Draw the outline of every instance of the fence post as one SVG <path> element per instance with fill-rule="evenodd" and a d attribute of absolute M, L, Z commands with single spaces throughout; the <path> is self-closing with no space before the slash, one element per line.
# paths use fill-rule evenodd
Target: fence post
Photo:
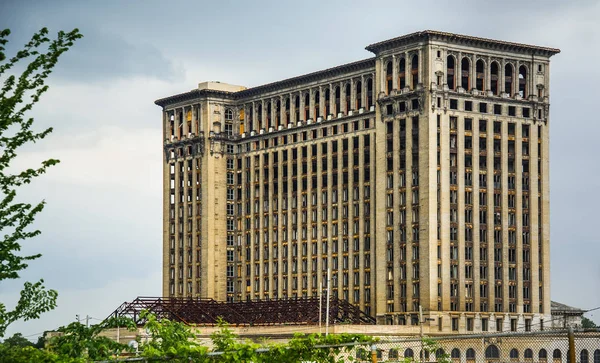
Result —
<path fill-rule="evenodd" d="M 372 346 L 371 344 L 371 362 L 373 363 L 377 363 L 377 347 L 374 343 Z"/>
<path fill-rule="evenodd" d="M 575 345 L 574 340 L 574 334 L 573 329 L 570 325 L 568 332 L 569 353 L 569 360 L 571 363 L 575 363 L 576 361 Z"/>

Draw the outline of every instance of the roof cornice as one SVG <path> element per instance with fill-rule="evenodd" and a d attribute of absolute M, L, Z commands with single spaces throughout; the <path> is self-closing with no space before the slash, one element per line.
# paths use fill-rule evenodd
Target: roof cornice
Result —
<path fill-rule="evenodd" d="M 560 53 L 560 49 L 530 45 L 471 36 L 431 30 L 426 30 L 409 34 L 368 45 L 365 49 L 374 53 L 378 54 L 382 51 L 398 47 L 419 41 L 436 40 L 444 41 L 452 43 L 483 47 L 505 51 L 519 52 L 540 55 L 549 57 L 556 54 Z"/>
<path fill-rule="evenodd" d="M 191 91 L 159 99 L 154 102 L 155 104 L 164 108 L 169 105 L 192 100 L 202 97 L 215 96 L 221 98 L 227 98 L 231 99 L 234 93 L 223 91 L 207 89 L 193 89 Z"/>

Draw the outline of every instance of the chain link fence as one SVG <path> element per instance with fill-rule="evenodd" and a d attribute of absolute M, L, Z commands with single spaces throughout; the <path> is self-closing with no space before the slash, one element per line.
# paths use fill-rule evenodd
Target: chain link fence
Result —
<path fill-rule="evenodd" d="M 403 362 L 407 361 L 426 362 L 442 362 L 465 363 L 483 362 L 490 363 L 512 362 L 545 363 L 557 363 L 570 362 L 569 337 L 568 330 L 558 331 L 523 333 L 480 334 L 426 337 L 422 339 L 416 338 L 388 339 L 377 342 L 370 346 L 357 346 L 352 353 L 355 362 Z M 595 331 L 573 333 L 575 357 L 574 362 L 589 363 L 600 363 L 600 332 Z M 348 356 L 346 361 L 352 361 Z"/>
<path fill-rule="evenodd" d="M 389 363 L 400 362 L 473 363 L 477 362 L 494 363 L 514 362 L 539 363 L 600 363 L 600 330 L 578 331 L 573 333 L 574 353 L 574 362 L 570 357 L 568 330 L 554 330 L 551 331 L 496 333 L 423 337 L 407 337 L 399 338 L 381 337 L 375 342 L 370 344 L 360 343 L 351 343 L 340 346 L 318 346 L 314 349 L 334 351 L 332 348 L 349 348 L 335 356 L 336 360 L 363 363 L 385 362 Z M 156 359 L 132 358 L 117 360 L 123 362 L 137 362 L 168 361 L 168 359 Z M 216 362 L 223 362 L 220 358 L 221 352 L 209 352 Z M 259 354 L 267 352 L 269 347 L 256 350 Z"/>

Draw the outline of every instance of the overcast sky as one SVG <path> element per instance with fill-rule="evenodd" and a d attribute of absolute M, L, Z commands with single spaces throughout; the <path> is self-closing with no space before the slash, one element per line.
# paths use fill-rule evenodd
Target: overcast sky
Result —
<path fill-rule="evenodd" d="M 47 207 L 35 221 L 43 235 L 26 243 L 25 251 L 43 253 L 21 276 L 28 280 L 46 279 L 46 285 L 59 291 L 58 308 L 35 321 L 13 324 L 7 334 L 19 331 L 35 340 L 36 334 L 72 322 L 77 314 L 103 319 L 123 302 L 142 296 L 161 295 L 161 112 L 154 100 L 197 87 L 198 81 L 215 80 L 251 87 L 369 57 L 365 45 L 419 30 L 431 29 L 559 48 L 563 51 L 551 61 L 551 299 L 586 309 L 600 306 L 600 238 L 598 234 L 600 198 L 600 164 L 597 143 L 600 132 L 598 113 L 600 70 L 596 63 L 600 56 L 599 1 L 515 1 L 455 1 L 446 3 L 429 1 L 222 1 L 58 1 L 4 0 L 0 2 L 0 28 L 11 28 L 9 51 L 21 46 L 35 31 L 46 25 L 53 33 L 78 27 L 85 37 L 61 59 L 49 81 L 51 88 L 33 112 L 38 127 L 54 126 L 55 132 L 44 141 L 21 152 L 18 162 L 29 167 L 50 156 L 62 162 L 20 194 L 27 201 L 47 200 Z M 13 305 L 23 280 L 0 284 L 0 301 Z M 600 324 L 600 312 L 590 317 Z"/>

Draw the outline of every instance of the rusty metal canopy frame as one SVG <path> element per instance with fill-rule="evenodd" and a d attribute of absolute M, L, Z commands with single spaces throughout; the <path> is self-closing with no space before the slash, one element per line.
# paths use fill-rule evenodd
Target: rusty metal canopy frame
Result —
<path fill-rule="evenodd" d="M 319 324 L 319 310 L 320 302 L 318 297 L 287 299 L 256 300 L 235 302 L 219 302 L 212 299 L 164 297 L 138 297 L 131 302 L 125 302 L 114 311 L 109 317 L 129 317 L 138 325 L 143 325 L 146 321 L 139 316 L 144 309 L 155 315 L 160 319 L 164 318 L 188 324 L 207 325 L 216 325 L 219 317 L 229 324 L 236 326 L 300 325 Z M 350 324 L 371 325 L 376 324 L 375 319 L 347 301 L 332 297 L 330 303 L 329 320 L 330 324 Z M 324 324 L 326 320 L 326 299 L 322 298 L 321 320 Z"/>

